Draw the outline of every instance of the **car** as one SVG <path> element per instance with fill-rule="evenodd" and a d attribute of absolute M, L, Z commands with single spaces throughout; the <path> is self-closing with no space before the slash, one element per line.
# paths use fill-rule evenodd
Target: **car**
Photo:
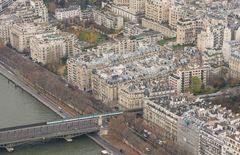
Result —
<path fill-rule="evenodd" d="M 146 152 L 150 152 L 151 150 L 149 148 L 145 148 Z"/>
<path fill-rule="evenodd" d="M 110 153 L 106 150 L 102 150 L 101 153 L 101 155 L 110 155 Z"/>
<path fill-rule="evenodd" d="M 59 111 L 62 112 L 63 108 L 59 106 L 58 107 Z"/>
<path fill-rule="evenodd" d="M 143 134 L 144 138 L 148 138 L 149 136 L 149 135 L 145 133 Z"/>

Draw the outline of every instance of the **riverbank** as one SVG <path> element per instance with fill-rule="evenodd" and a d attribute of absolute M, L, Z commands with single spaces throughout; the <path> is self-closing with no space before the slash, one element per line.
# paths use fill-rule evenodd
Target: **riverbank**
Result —
<path fill-rule="evenodd" d="M 3 62 L 0 61 L 0 74 L 5 77 L 12 82 L 17 86 L 19 87 L 30 94 L 32 96 L 35 98 L 47 107 L 53 111 L 58 115 L 63 118 L 69 117 L 71 116 L 66 113 L 65 114 L 60 112 L 58 107 L 61 105 L 58 105 L 51 100 L 45 96 L 36 92 L 33 88 L 26 84 L 22 81 L 17 78 L 15 74 L 4 65 Z"/>

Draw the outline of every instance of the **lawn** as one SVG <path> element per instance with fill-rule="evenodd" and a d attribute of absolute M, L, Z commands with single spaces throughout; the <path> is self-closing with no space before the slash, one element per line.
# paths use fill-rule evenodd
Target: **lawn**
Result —
<path fill-rule="evenodd" d="M 102 34 L 98 32 L 93 28 L 92 27 L 88 28 L 82 27 L 68 27 L 63 30 L 76 35 L 80 41 L 88 42 L 89 43 L 94 46 L 95 45 L 97 45 L 106 41 L 107 39 L 108 41 L 108 36 L 104 34 Z"/>
<path fill-rule="evenodd" d="M 175 45 L 172 46 L 173 50 L 177 50 L 184 49 L 184 47 L 189 47 L 187 46 L 193 47 L 196 45 L 192 44 L 186 44 L 182 45 L 179 44 Z"/>
<path fill-rule="evenodd" d="M 171 37 L 173 38 L 165 38 L 161 40 L 157 43 L 160 43 L 158 44 L 162 46 L 170 42 L 175 42 L 176 41 L 176 37 Z"/>
<path fill-rule="evenodd" d="M 78 37 L 80 41 L 84 41 L 88 42 L 92 44 L 98 44 L 103 42 L 107 40 L 107 36 L 100 33 L 96 31 L 92 28 L 87 28 L 89 29 L 81 29 L 83 30 L 79 33 Z"/>

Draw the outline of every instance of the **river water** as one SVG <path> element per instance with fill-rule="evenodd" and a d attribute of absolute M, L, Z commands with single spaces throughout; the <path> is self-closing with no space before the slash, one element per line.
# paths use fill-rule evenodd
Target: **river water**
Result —
<path fill-rule="evenodd" d="M 56 120 L 61 118 L 53 112 L 38 101 L 26 92 L 21 90 L 20 88 L 16 88 L 13 83 L 10 82 L 4 77 L 0 73 L 0 128 L 2 128 L 20 125 Z M 33 144 L 28 144 L 21 146 L 17 147 L 13 153 L 7 153 L 4 149 L 0 150 L 0 155 L 100 155 L 101 147 L 87 137 L 86 136 L 83 136 L 73 139 L 73 142 L 69 143 L 61 139 L 48 141 L 43 143 L 44 142 L 40 142 Z"/>

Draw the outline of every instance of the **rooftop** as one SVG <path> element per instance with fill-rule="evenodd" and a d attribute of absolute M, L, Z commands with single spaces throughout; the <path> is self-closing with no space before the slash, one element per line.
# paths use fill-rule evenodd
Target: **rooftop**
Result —
<path fill-rule="evenodd" d="M 102 79 L 105 80 L 109 84 L 116 84 L 127 81 L 137 79 L 143 79 L 148 77 L 151 76 L 163 75 L 168 73 L 174 70 L 174 66 L 173 61 L 168 59 L 164 58 L 157 54 L 154 55 L 143 60 L 138 60 L 124 64 L 121 64 L 107 68 L 101 69 L 102 70 L 97 70 L 96 74 Z"/>
<path fill-rule="evenodd" d="M 168 77 L 165 77 L 160 80 L 158 79 L 144 79 L 136 81 L 133 81 L 129 83 L 125 84 L 124 88 L 131 92 L 143 92 L 143 91 L 147 93 L 151 93 L 165 91 L 172 90 L 172 89 L 168 83 L 167 78 Z"/>
<path fill-rule="evenodd" d="M 56 8 L 55 12 L 63 12 L 67 11 L 78 10 L 79 9 L 80 10 L 81 9 L 80 6 L 76 5 L 72 5 L 67 8 Z"/>
<path fill-rule="evenodd" d="M 194 104 L 192 104 L 193 100 L 192 98 L 185 94 L 180 94 L 182 95 L 166 95 L 160 96 L 156 98 L 151 99 L 149 100 L 153 102 L 147 102 L 148 105 L 151 106 L 156 109 L 163 108 L 178 116 L 181 116 L 186 112 L 194 108 Z"/>
<path fill-rule="evenodd" d="M 127 59 L 131 59 L 132 58 L 137 59 L 138 57 L 142 57 L 143 55 L 152 53 L 153 54 L 159 51 L 161 51 L 160 50 L 159 46 L 154 45 L 150 45 L 148 46 L 139 46 L 139 47 L 136 52 L 131 52 L 124 54 L 116 54 L 112 52 L 107 53 L 97 54 L 93 52 L 87 52 L 84 54 L 82 54 L 76 59 L 78 64 L 82 66 L 84 65 L 89 68 L 93 68 L 100 65 L 106 65 L 104 66 L 115 65 L 121 63 Z"/>

